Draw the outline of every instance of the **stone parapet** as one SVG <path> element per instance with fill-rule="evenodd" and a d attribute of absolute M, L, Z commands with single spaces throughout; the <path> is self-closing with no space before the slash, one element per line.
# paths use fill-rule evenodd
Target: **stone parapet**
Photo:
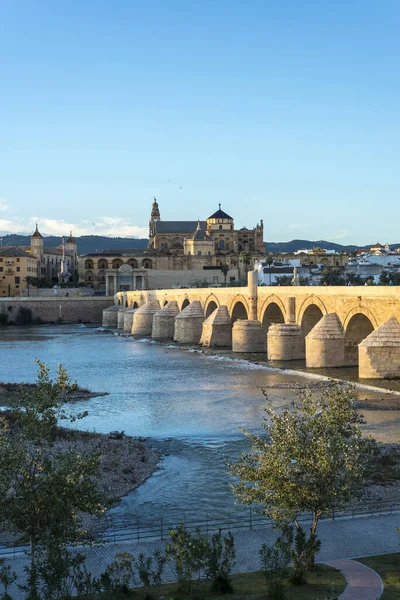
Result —
<path fill-rule="evenodd" d="M 118 317 L 119 311 L 123 308 L 119 305 L 113 305 L 103 310 L 102 326 L 108 328 L 118 328 Z"/>
<path fill-rule="evenodd" d="M 204 319 L 204 313 L 200 302 L 195 300 L 194 300 L 180 313 L 175 317 L 174 330 L 174 340 L 180 343 L 186 343 L 199 344 L 202 332 L 202 326 Z"/>
<path fill-rule="evenodd" d="M 277 323 L 271 325 L 268 331 L 267 338 L 267 344 L 268 360 L 275 361 L 288 361 L 302 359 L 304 358 L 304 340 L 301 328 L 300 326 L 294 324 L 284 323 Z"/>
<path fill-rule="evenodd" d="M 175 318 L 179 313 L 179 309 L 177 301 L 172 300 L 165 305 L 162 309 L 154 314 L 153 319 L 152 338 L 161 340 L 164 339 L 173 339 L 174 335 Z"/>
<path fill-rule="evenodd" d="M 400 378 L 400 325 L 395 317 L 392 317 L 379 327 L 360 343 L 358 347 L 359 355 L 359 377 L 371 379 Z"/>
<path fill-rule="evenodd" d="M 340 320 L 336 313 L 330 313 L 323 316 L 320 320 L 310 332 L 306 338 L 306 367 L 311 368 L 341 367 L 345 365 L 345 355 L 344 330 Z"/>
<path fill-rule="evenodd" d="M 203 322 L 202 329 L 202 333 L 200 341 L 201 345 L 209 347 L 232 347 L 232 323 L 227 306 L 221 305 Z"/>
<path fill-rule="evenodd" d="M 145 304 L 138 308 L 134 316 L 131 333 L 137 336 L 151 336 L 152 332 L 153 322 L 153 317 L 156 312 L 160 310 L 160 306 L 159 301 L 154 299 L 149 299 Z"/>
<path fill-rule="evenodd" d="M 260 321 L 254 320 L 238 320 L 233 324 L 232 335 L 232 348 L 233 352 L 244 353 L 266 353 L 266 337 Z"/>
<path fill-rule="evenodd" d="M 138 308 L 133 309 L 131 307 L 130 309 L 126 309 L 124 312 L 124 326 L 123 328 L 125 332 L 127 332 L 131 333 L 133 324 L 134 316 Z"/>

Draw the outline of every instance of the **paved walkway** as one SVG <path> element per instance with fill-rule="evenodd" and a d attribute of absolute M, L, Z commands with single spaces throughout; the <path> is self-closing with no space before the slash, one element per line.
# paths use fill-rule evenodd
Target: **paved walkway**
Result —
<path fill-rule="evenodd" d="M 348 585 L 346 589 L 340 596 L 340 600 L 378 600 L 382 594 L 383 586 L 380 576 L 374 571 L 368 567 L 354 560 L 334 560 L 324 563 L 330 566 L 341 571 L 346 578 Z"/>
<path fill-rule="evenodd" d="M 320 523 L 318 533 L 322 543 L 321 550 L 316 558 L 316 562 L 336 561 L 339 557 L 346 560 L 340 560 L 343 564 L 352 563 L 352 558 L 399 552 L 397 527 L 399 523 L 399 514 L 363 518 L 338 520 L 333 522 L 327 520 Z M 247 530 L 234 531 L 237 553 L 235 571 L 240 572 L 247 572 L 259 569 L 259 559 L 258 554 L 260 546 L 264 543 L 271 544 L 277 536 L 270 526 L 251 531 Z M 126 542 L 101 546 L 86 550 L 86 563 L 88 570 L 97 575 L 103 571 L 113 560 L 116 552 L 128 551 L 135 556 L 142 552 L 148 554 L 164 545 L 160 542 L 145 542 L 139 544 L 135 542 Z M 380 595 L 366 596 L 362 578 L 358 578 L 358 596 L 341 596 L 341 600 L 377 600 Z M 26 557 L 20 555 L 14 558 L 11 553 L 8 558 L 13 569 L 23 578 L 26 561 Z M 15 600 L 20 600 L 23 596 L 13 590 L 12 595 Z M 165 574 L 165 580 L 171 580 L 172 576 L 168 567 Z M 360 563 L 360 568 L 370 571 Z"/>

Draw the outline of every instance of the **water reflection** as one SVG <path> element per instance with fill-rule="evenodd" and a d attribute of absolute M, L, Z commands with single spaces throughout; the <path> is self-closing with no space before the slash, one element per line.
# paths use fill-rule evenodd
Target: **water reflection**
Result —
<path fill-rule="evenodd" d="M 278 387 L 290 383 L 305 383 L 301 374 L 273 370 L 267 365 L 254 365 L 229 358 L 208 356 L 194 352 L 101 333 L 92 328 L 81 326 L 42 326 L 37 328 L 3 330 L 0 339 L 0 379 L 4 381 L 34 381 L 36 377 L 34 358 L 39 358 L 54 370 L 60 361 L 75 381 L 93 390 L 110 392 L 108 396 L 99 397 L 74 405 L 75 410 L 88 409 L 90 416 L 76 426 L 99 431 L 124 430 L 127 434 L 152 438 L 164 455 L 158 471 L 142 486 L 127 496 L 115 511 L 118 519 L 131 520 L 133 515 L 145 522 L 162 513 L 166 519 L 178 520 L 195 516 L 204 517 L 209 514 L 222 516 L 235 509 L 225 464 L 247 448 L 247 442 L 238 429 L 243 427 L 251 431 L 260 431 L 263 415 L 264 398 L 260 389 L 269 385 L 268 393 L 276 407 L 282 407 L 293 398 L 293 390 Z M 385 441 L 398 441 L 399 410 L 368 409 L 362 410 L 367 420 L 366 431 Z M 380 402 L 384 394 L 370 391 L 359 391 L 358 396 L 362 401 Z"/>

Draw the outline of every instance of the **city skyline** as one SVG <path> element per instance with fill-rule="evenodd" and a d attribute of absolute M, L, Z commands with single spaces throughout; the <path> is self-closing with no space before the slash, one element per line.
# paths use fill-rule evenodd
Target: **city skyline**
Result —
<path fill-rule="evenodd" d="M 400 81 L 395 77 L 400 46 L 397 34 L 400 6 L 394 2 L 339 2 L 329 8 L 316 2 L 252 3 L 207 2 L 197 5 L 180 1 L 141 3 L 122 0 L 114 4 L 89 0 L 76 7 L 62 0 L 55 5 L 47 0 L 35 5 L 25 0 L 16 3 L 7 1 L 0 6 L 0 75 L 2 80 L 0 166 L 0 232 L 32 232 L 37 220 L 43 233 L 65 236 L 71 228 L 77 236 L 87 234 L 146 237 L 153 195 L 157 197 L 163 220 L 205 220 L 220 203 L 234 217 L 236 227 L 251 226 L 264 218 L 265 240 L 318 239 L 342 243 L 400 242 L 397 230 L 400 185 L 398 171 L 400 126 L 397 109 Z"/>

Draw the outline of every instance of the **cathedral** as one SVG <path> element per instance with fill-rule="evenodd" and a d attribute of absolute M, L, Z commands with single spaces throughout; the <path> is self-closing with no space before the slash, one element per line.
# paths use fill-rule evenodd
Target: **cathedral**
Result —
<path fill-rule="evenodd" d="M 252 229 L 243 228 L 235 230 L 233 218 L 223 211 L 221 207 L 204 221 L 162 221 L 159 206 L 154 198 L 149 225 L 149 239 L 147 249 L 141 250 L 104 250 L 100 253 L 93 253 L 79 257 L 79 279 L 82 284 L 97 287 L 108 295 L 121 291 L 215 285 L 246 281 L 248 269 L 253 267 L 254 262 L 266 254 L 263 238 L 263 221 Z"/>
<path fill-rule="evenodd" d="M 223 211 L 220 203 L 218 210 L 204 221 L 162 221 L 158 204 L 154 197 L 149 226 L 149 248 L 156 250 L 200 256 L 205 255 L 209 256 L 245 252 L 254 252 L 261 253 L 265 252 L 263 237 L 263 220 L 253 229 L 242 228 L 235 231 L 233 218 Z"/>

